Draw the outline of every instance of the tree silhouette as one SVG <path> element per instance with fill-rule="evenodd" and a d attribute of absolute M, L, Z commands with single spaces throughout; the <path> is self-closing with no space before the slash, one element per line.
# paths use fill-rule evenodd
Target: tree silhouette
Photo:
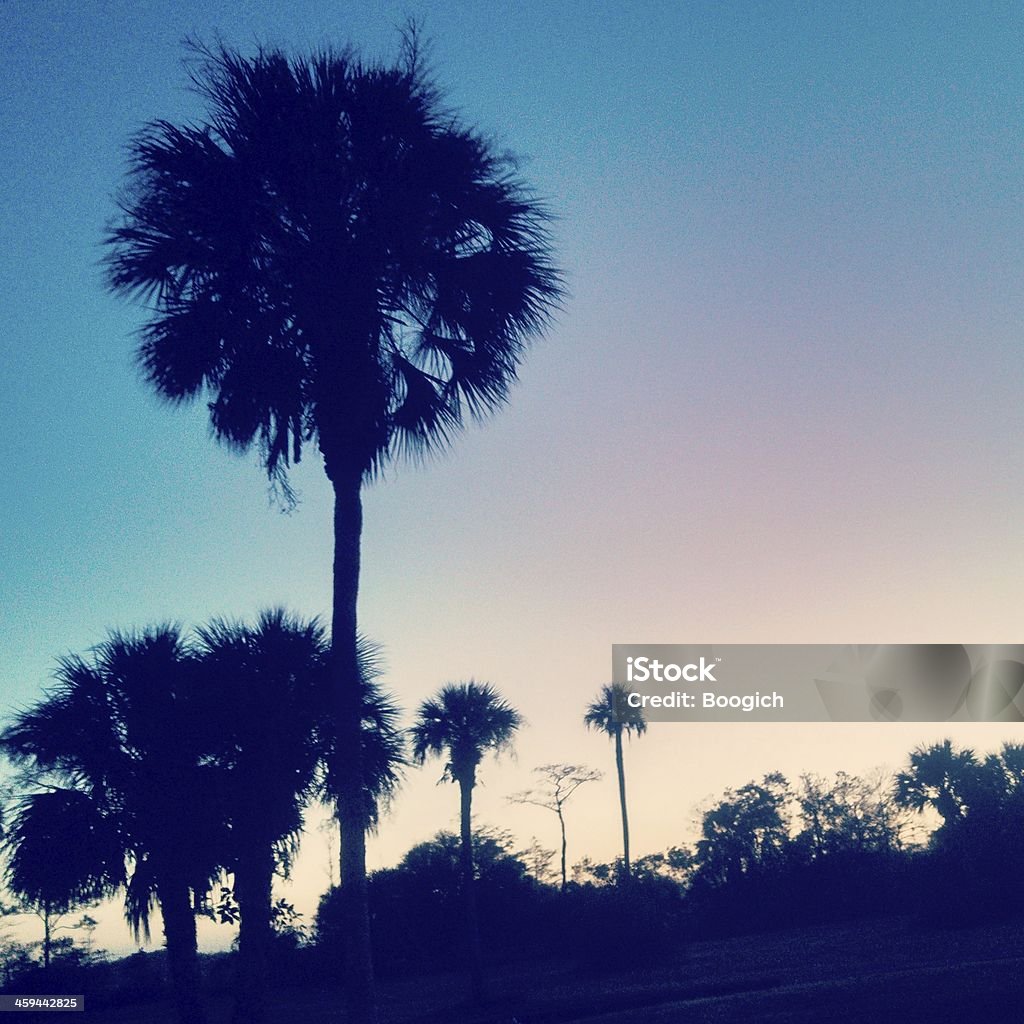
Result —
<path fill-rule="evenodd" d="M 641 735 L 646 731 L 647 725 L 642 709 L 630 707 L 628 701 L 629 690 L 621 683 L 612 683 L 602 687 L 597 699 L 589 705 L 584 716 L 584 722 L 587 727 L 604 733 L 613 739 L 614 744 L 623 837 L 623 867 L 626 880 L 632 879 L 632 869 L 630 857 L 629 832 L 622 736 Z"/>
<path fill-rule="evenodd" d="M 485 137 L 460 125 L 423 69 L 413 33 L 397 66 L 368 65 L 346 50 L 295 60 L 268 48 L 250 59 L 226 48 L 200 48 L 191 80 L 210 110 L 199 124 L 150 123 L 133 140 L 129 186 L 121 200 L 122 217 L 107 237 L 109 282 L 115 292 L 146 300 L 151 310 L 138 358 L 157 393 L 176 403 L 208 395 L 213 435 L 238 451 L 257 445 L 269 476 L 287 489 L 286 470 L 307 442 L 316 442 L 335 495 L 332 644 L 338 720 L 344 746 L 358 752 L 361 719 L 356 617 L 362 521 L 361 488 L 398 452 L 420 453 L 446 446 L 467 415 L 480 417 L 504 402 L 529 339 L 545 328 L 561 294 L 558 274 L 551 262 L 545 212 Z M 356 754 L 339 777 L 339 812 L 345 831 L 343 885 L 350 920 L 347 970 L 352 1016 L 363 1021 L 375 1018 L 366 892 L 362 775 Z"/>
<path fill-rule="evenodd" d="M 900 805 L 919 812 L 928 807 L 933 808 L 943 820 L 943 829 L 952 826 L 966 815 L 971 796 L 979 781 L 979 762 L 971 749 L 956 750 L 948 739 L 939 743 L 917 748 L 910 754 L 908 767 L 897 774 L 895 782 L 895 798 Z"/>
<path fill-rule="evenodd" d="M 19 901 L 19 908 L 35 914 L 43 923 L 43 967 L 49 969 L 54 934 L 59 920 L 74 907 L 88 905 L 114 893 L 122 882 L 124 871 L 124 855 L 115 832 L 86 794 L 76 790 L 57 788 L 29 793 L 16 804 L 2 839 L 7 861 L 4 880 L 8 889 Z"/>
<path fill-rule="evenodd" d="M 238 990 L 234 1018 L 240 1024 L 266 1019 L 266 982 L 274 912 L 272 886 L 275 870 L 287 868 L 298 846 L 305 807 L 315 796 L 331 796 L 329 783 L 345 760 L 336 743 L 336 728 L 329 698 L 329 642 L 317 619 L 303 621 L 277 608 L 262 612 L 254 626 L 219 620 L 197 630 L 197 651 L 211 704 L 205 716 L 211 761 L 222 773 L 219 789 L 230 834 L 226 867 L 234 873 L 234 891 L 240 914 Z M 377 799 L 394 788 L 403 743 L 393 721 L 398 712 L 371 681 L 372 649 L 361 644 L 361 667 L 364 679 L 363 708 L 370 720 L 364 726 L 366 789 L 374 820 Z"/>
<path fill-rule="evenodd" d="M 902 843 L 901 828 L 909 812 L 899 807 L 893 798 L 891 777 L 877 772 L 865 778 L 839 770 L 831 781 L 807 772 L 800 777 L 800 784 L 794 795 L 803 829 L 798 838 L 801 845 L 812 858 L 837 853 L 859 853 L 899 849 Z"/>
<path fill-rule="evenodd" d="M 703 877 L 714 884 L 726 883 L 756 868 L 780 861 L 789 838 L 786 805 L 790 797 L 788 782 L 780 773 L 774 772 L 764 776 L 760 783 L 751 782 L 736 790 L 727 790 L 721 801 L 703 814 L 701 838 L 696 846 L 696 860 Z"/>
<path fill-rule="evenodd" d="M 464 684 L 450 684 L 443 686 L 436 697 L 420 704 L 412 731 L 413 756 L 421 765 L 430 756 L 446 756 L 443 780 L 458 782 L 460 793 L 460 820 L 462 880 L 466 911 L 467 936 L 473 998 L 479 1001 L 483 994 L 483 972 L 475 891 L 472 831 L 472 794 L 477 781 L 477 769 L 487 751 L 499 751 L 509 746 L 515 733 L 522 723 L 520 714 L 489 684 L 471 681 Z"/>
<path fill-rule="evenodd" d="M 526 791 L 509 797 L 510 802 L 538 806 L 554 812 L 557 816 L 560 828 L 561 842 L 560 872 L 561 890 L 565 891 L 567 884 L 567 844 L 564 805 L 581 785 L 602 778 L 602 773 L 597 770 L 570 764 L 550 764 L 536 767 L 533 772 L 541 776 L 542 784 L 540 788 Z"/>
<path fill-rule="evenodd" d="M 320 755 L 319 735 L 325 708 L 329 644 L 317 620 L 302 622 L 278 609 L 261 613 L 255 627 L 219 620 L 197 630 L 199 654 L 210 704 L 204 717 L 212 762 L 220 769 L 219 790 L 225 819 L 231 824 L 225 867 L 234 874 L 233 888 L 240 916 L 238 976 L 235 1022 L 265 1020 L 267 956 L 271 940 L 272 884 L 276 867 L 294 851 L 303 821 L 303 808 L 313 795 Z"/>
<path fill-rule="evenodd" d="M 9 877 L 14 887 L 33 900 L 68 906 L 79 904 L 124 885 L 126 917 L 136 933 L 148 934 L 150 910 L 159 903 L 177 1006 L 183 1023 L 196 1024 L 205 1019 L 200 1005 L 193 904 L 202 898 L 219 872 L 225 835 L 214 796 L 216 769 L 206 764 L 198 742 L 195 661 L 176 627 L 162 626 L 136 634 L 113 633 L 94 650 L 90 661 L 71 655 L 59 660 L 55 685 L 40 702 L 19 714 L 0 737 L 2 750 L 22 767 L 29 792 L 12 830 L 13 854 Z"/>
<path fill-rule="evenodd" d="M 382 671 L 379 647 L 360 635 L 356 645 L 362 685 L 362 741 L 360 755 L 362 778 L 363 820 L 368 831 L 375 831 L 379 823 L 380 812 L 388 805 L 400 782 L 403 768 L 407 763 L 406 732 L 400 725 L 401 710 L 390 695 L 384 692 L 376 682 Z M 344 872 L 344 845 L 343 824 L 337 812 L 346 766 L 351 755 L 343 743 L 335 715 L 328 715 L 320 738 L 322 755 L 317 792 L 319 798 L 335 808 L 335 822 L 339 829 L 339 871 Z"/>

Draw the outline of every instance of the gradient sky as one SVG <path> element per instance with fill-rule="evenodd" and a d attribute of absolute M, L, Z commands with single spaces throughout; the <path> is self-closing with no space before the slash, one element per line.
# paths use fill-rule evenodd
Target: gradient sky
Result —
<path fill-rule="evenodd" d="M 183 119 L 198 112 L 179 65 L 183 35 L 305 48 L 329 41 L 387 57 L 407 14 L 422 18 L 438 76 L 464 117 L 522 156 L 522 171 L 557 212 L 556 241 L 572 295 L 557 326 L 532 352 L 509 408 L 425 467 L 395 465 L 367 494 L 361 622 L 387 649 L 388 683 L 410 708 L 445 681 L 474 677 L 494 682 L 529 719 L 515 759 L 484 767 L 478 818 L 555 846 L 554 817 L 503 802 L 544 761 L 582 761 L 611 773 L 573 798 L 569 856 L 614 857 L 619 839 L 610 744 L 582 730 L 582 708 L 607 677 L 612 642 L 1019 642 L 1024 553 L 1020 538 L 1024 236 L 1024 11 L 1016 4 L 533 2 L 294 2 L 274 15 L 262 4 L 8 0 L 0 5 L 3 189 L 0 195 L 0 461 L 0 697 L 7 708 L 36 699 L 59 653 L 88 649 L 109 627 L 249 615 L 274 602 L 311 615 L 330 609 L 330 499 L 315 457 L 293 476 L 303 502 L 291 517 L 274 510 L 255 458 L 236 458 L 209 441 L 202 409 L 172 412 L 149 394 L 131 360 L 139 311 L 104 294 L 98 263 L 130 133 L 150 118 Z M 766 771 L 857 771 L 900 762 L 909 748 L 949 731 L 904 725 L 659 725 L 627 751 L 635 852 L 650 852 L 690 838 L 700 801 Z M 458 801 L 435 764 L 411 777 L 370 851 L 371 868 L 392 863 L 412 844 L 453 823 Z M 309 842 L 292 892 L 307 913 L 326 882 L 323 844 Z M 988 749 L 1009 735 L 1006 726 L 971 726 L 955 737 Z M 112 911 L 96 939 L 109 947 L 128 941 Z"/>

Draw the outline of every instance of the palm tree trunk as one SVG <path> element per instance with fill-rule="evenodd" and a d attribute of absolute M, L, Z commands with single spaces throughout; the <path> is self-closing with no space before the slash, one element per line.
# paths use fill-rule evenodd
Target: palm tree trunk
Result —
<path fill-rule="evenodd" d="M 567 846 L 566 831 L 564 817 L 561 806 L 557 806 L 556 809 L 561 831 L 561 891 L 564 893 L 567 887 Z"/>
<path fill-rule="evenodd" d="M 621 729 L 615 732 L 615 752 L 622 823 L 624 858 L 624 876 L 629 881 L 632 877 L 632 870 L 630 858 L 629 839 L 629 831 L 626 794 L 626 790 Z"/>
<path fill-rule="evenodd" d="M 272 907 L 271 898 L 274 865 L 273 852 L 270 846 L 258 845 L 241 858 L 235 874 L 235 891 L 240 913 L 236 1000 L 232 1019 L 235 1024 L 261 1024 L 266 1018 L 266 1009 L 268 961 L 272 935 L 271 924 Z"/>
<path fill-rule="evenodd" d="M 362 781 L 362 693 L 357 651 L 357 603 L 360 568 L 360 544 L 362 525 L 361 472 L 331 472 L 330 477 L 335 493 L 332 631 L 332 662 L 335 681 L 338 750 L 342 753 L 339 770 L 338 816 L 343 836 L 341 847 L 341 911 L 346 940 L 346 989 L 350 1024 L 377 1024 L 365 860 L 365 805 Z"/>
<path fill-rule="evenodd" d="M 196 922 L 187 885 L 167 882 L 159 886 L 158 895 L 162 916 L 168 962 L 175 1002 L 181 1024 L 205 1024 L 206 1017 L 200 1001 L 200 991 L 197 949 Z"/>
<path fill-rule="evenodd" d="M 476 779 L 471 777 L 460 781 L 460 802 L 461 846 L 460 853 L 464 909 L 466 920 L 467 949 L 471 978 L 471 994 L 474 1002 L 481 1003 L 484 995 L 483 970 L 475 880 L 472 841 L 472 792 Z"/>

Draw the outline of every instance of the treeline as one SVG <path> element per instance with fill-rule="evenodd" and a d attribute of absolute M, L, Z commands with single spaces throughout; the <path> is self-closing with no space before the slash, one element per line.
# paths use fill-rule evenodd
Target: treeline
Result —
<path fill-rule="evenodd" d="M 545 957 L 600 969 L 623 967 L 676 951 L 681 943 L 705 937 L 896 914 L 910 915 L 923 926 L 976 924 L 1022 914 L 1024 901 L 1006 871 L 1024 854 L 1024 745 L 1009 744 L 983 758 L 948 741 L 913 751 L 896 775 L 804 775 L 794 782 L 775 772 L 724 793 L 701 812 L 697 841 L 636 858 L 628 875 L 622 858 L 603 864 L 584 858 L 571 866 L 563 886 L 557 853 L 534 843 L 523 850 L 507 830 L 477 829 L 472 832 L 472 862 L 482 950 L 488 963 Z M 467 962 L 464 857 L 461 836 L 444 831 L 409 850 L 397 866 L 371 874 L 369 885 L 374 951 L 383 976 L 450 968 Z M 105 1000 L 151 998 L 159 992 L 167 965 L 162 955 L 138 955 L 115 965 L 66 936 L 54 940 L 53 963 L 47 973 L 23 945 L 4 959 L 5 990 L 18 991 L 55 976 Z M 325 893 L 314 921 L 305 922 L 282 900 L 272 906 L 264 980 L 272 985 L 332 985 L 346 956 L 339 887 Z M 236 972 L 232 954 L 203 958 L 204 988 L 228 988 Z M 238 917 L 231 889 L 223 888 L 219 902 L 205 905 L 229 921 Z M 548 783 L 574 775 L 549 764 L 538 771 Z"/>
<path fill-rule="evenodd" d="M 484 757 L 511 744 L 522 723 L 521 715 L 487 682 L 450 683 L 419 705 L 411 728 L 400 728 L 400 709 L 377 684 L 378 652 L 361 638 L 357 646 L 362 729 L 354 745 L 346 740 L 333 684 L 331 645 L 321 624 L 276 609 L 263 612 L 253 624 L 218 619 L 190 631 L 166 624 L 131 633 L 112 632 L 86 655 L 59 658 L 52 685 L 38 701 L 17 713 L 0 734 L 0 750 L 16 769 L 12 794 L 3 807 L 4 882 L 15 903 L 8 911 L 35 914 L 42 924 L 38 977 L 31 948 L 9 941 L 0 955 L 7 989 L 41 983 L 56 970 L 80 970 L 89 965 L 63 930 L 70 913 L 120 894 L 126 920 L 136 937 L 149 937 L 151 916 L 159 907 L 166 947 L 166 965 L 181 1021 L 196 1024 L 206 1019 L 195 923 L 199 914 L 239 925 L 234 987 L 238 1020 L 257 1021 L 265 1014 L 265 984 L 282 970 L 282 933 L 296 947 L 306 936 L 271 898 L 275 875 L 287 876 L 300 842 L 306 809 L 315 802 L 333 811 L 340 833 L 340 906 L 355 888 L 350 879 L 351 846 L 364 837 L 343 828 L 344 777 L 356 763 L 361 777 L 359 817 L 374 826 L 407 769 L 437 756 L 444 764 L 443 778 L 459 788 L 458 890 L 460 934 L 457 956 L 467 969 L 474 998 L 482 997 L 484 952 L 479 918 L 500 919 L 486 890 L 479 906 L 471 802 Z M 601 773 L 575 765 L 542 765 L 538 787 L 514 798 L 547 806 L 557 814 L 563 837 L 562 882 L 565 889 L 565 804 L 578 787 Z M 622 733 L 645 731 L 640 717 L 622 718 L 607 686 L 585 712 L 585 721 L 614 739 L 621 794 L 624 790 Z M 339 949 L 323 976 L 348 981 L 359 973 Z M 415 943 L 430 944 L 427 926 L 415 931 Z M 625 851 L 629 854 L 624 797 L 621 806 Z M 385 913 L 375 913 L 379 935 L 388 927 Z"/>
<path fill-rule="evenodd" d="M 492 956 L 513 958 L 543 954 L 573 958 L 597 966 L 624 964 L 675 950 L 680 942 L 712 936 L 906 914 L 924 927 L 982 924 L 1024 914 L 1024 894 L 1008 874 L 1024 855 L 1024 745 L 1005 744 L 999 752 L 981 757 L 948 741 L 912 751 L 904 768 L 894 775 L 879 771 L 863 777 L 840 771 L 830 778 L 807 773 L 793 783 L 777 772 L 723 793 L 700 814 L 698 840 L 635 859 L 628 877 L 622 859 L 598 864 L 585 857 L 572 867 L 565 891 L 559 892 L 554 852 L 533 847 L 517 851 L 509 833 L 481 831 L 474 839 L 484 944 Z M 459 897 L 456 836 L 442 832 L 433 841 L 414 847 L 396 867 L 370 877 L 377 954 L 393 967 L 440 966 L 458 945 Z M 321 904 L 316 930 L 317 940 L 330 946 L 336 934 L 335 896 L 330 892 Z M 416 940 L 425 933 L 442 940 L 428 945 Z"/>

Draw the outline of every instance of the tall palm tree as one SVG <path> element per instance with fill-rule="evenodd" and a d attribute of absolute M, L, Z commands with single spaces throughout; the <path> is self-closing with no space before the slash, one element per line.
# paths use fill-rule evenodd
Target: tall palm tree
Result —
<path fill-rule="evenodd" d="M 194 907 L 219 872 L 225 835 L 215 801 L 215 769 L 207 765 L 196 741 L 197 714 L 195 660 L 176 626 L 161 626 L 136 634 L 113 633 L 93 651 L 90 661 L 74 655 L 59 659 L 54 686 L 39 703 L 18 714 L 0 737 L 0 748 L 22 768 L 30 791 L 14 829 L 15 850 L 9 877 L 23 894 L 72 905 L 124 885 L 126 916 L 136 933 L 148 933 L 150 911 L 159 904 L 177 1005 L 183 1024 L 198 1024 L 205 1019 L 200 1003 Z M 44 887 L 33 890 L 32 874 L 48 876 Z"/>
<path fill-rule="evenodd" d="M 632 878 L 628 819 L 622 739 L 624 732 L 627 736 L 642 735 L 648 727 L 641 709 L 630 707 L 627 699 L 630 690 L 621 683 L 612 683 L 602 687 L 597 699 L 590 703 L 584 716 L 584 722 L 587 727 L 604 733 L 613 739 L 614 745 L 622 825 L 624 854 L 623 859 L 624 873 L 627 880 Z"/>
<path fill-rule="evenodd" d="M 489 684 L 471 681 L 463 684 L 446 684 L 435 697 L 420 704 L 412 731 L 413 757 L 422 765 L 429 756 L 446 757 L 443 780 L 458 782 L 460 793 L 460 820 L 462 884 L 465 903 L 468 947 L 473 998 L 479 1001 L 483 994 L 483 970 L 475 889 L 472 832 L 472 795 L 476 784 L 478 767 L 487 751 L 499 751 L 509 746 L 522 721 L 520 714 Z"/>
<path fill-rule="evenodd" d="M 269 950 L 272 934 L 272 887 L 275 871 L 288 865 L 297 848 L 306 806 L 315 797 L 333 798 L 332 781 L 345 762 L 345 751 L 338 746 L 335 718 L 330 700 L 329 642 L 318 620 L 301 620 L 278 608 L 261 612 L 254 626 L 219 619 L 197 630 L 197 651 L 207 686 L 206 741 L 212 763 L 221 771 L 220 790 L 224 815 L 231 827 L 226 867 L 234 874 L 234 891 L 240 913 L 238 991 L 233 1018 L 239 1023 L 264 1021 Z M 362 643 L 359 658 L 364 682 L 364 768 L 367 814 L 375 820 L 377 804 L 396 788 L 404 746 L 397 724 L 398 710 L 371 680 L 376 670 L 371 644 Z"/>
<path fill-rule="evenodd" d="M 121 220 L 108 235 L 111 290 L 147 301 L 150 311 L 138 358 L 156 391 L 175 404 L 207 395 L 214 435 L 238 451 L 257 445 L 269 476 L 287 489 L 286 469 L 307 442 L 316 442 L 335 495 L 332 652 L 339 726 L 347 748 L 358 753 L 361 720 L 356 608 L 359 578 L 363 486 L 399 451 L 418 453 L 446 446 L 465 418 L 482 416 L 504 403 L 529 339 L 543 330 L 560 298 L 560 278 L 552 263 L 544 209 L 485 137 L 459 124 L 422 68 L 413 42 L 397 66 L 368 65 L 346 50 L 291 60 L 278 50 L 263 50 L 250 59 L 228 49 L 202 49 L 191 80 L 210 108 L 204 121 L 182 126 L 153 121 L 135 137 Z M 365 810 L 358 756 L 339 777 L 339 812 L 345 828 L 343 893 L 348 925 L 351 1011 L 356 1020 L 375 1019 L 365 871 Z"/>

